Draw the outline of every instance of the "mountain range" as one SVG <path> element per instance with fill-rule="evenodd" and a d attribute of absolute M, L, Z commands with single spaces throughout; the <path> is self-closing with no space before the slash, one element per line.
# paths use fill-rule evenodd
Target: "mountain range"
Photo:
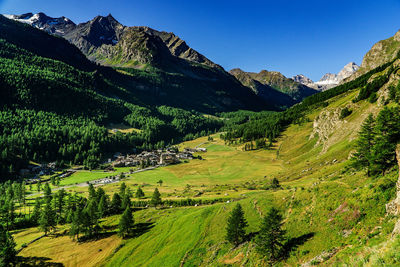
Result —
<path fill-rule="evenodd" d="M 293 80 L 307 86 L 315 89 L 318 90 L 324 91 L 332 88 L 342 83 L 342 81 L 343 81 L 348 78 L 354 74 L 358 71 L 360 67 L 355 63 L 353 62 L 349 62 L 351 63 L 346 64 L 343 68 L 338 74 L 328 73 L 323 76 L 319 81 L 315 82 L 312 81 L 312 80 L 305 76 L 301 74 L 292 77 Z"/>
<path fill-rule="evenodd" d="M 65 17 L 56 18 L 50 17 L 43 13 L 28 13 L 20 15 L 3 15 L 10 19 L 27 24 L 47 32 L 64 38 L 77 47 L 91 60 L 102 65 L 120 68 L 127 68 L 152 72 L 161 72 L 168 76 L 173 73 L 185 78 L 216 83 L 223 83 L 225 88 L 219 88 L 215 91 L 222 91 L 218 93 L 217 101 L 228 107 L 223 108 L 220 104 L 214 104 L 214 110 L 204 109 L 203 112 L 211 112 L 238 109 L 277 109 L 290 106 L 317 92 L 321 88 L 312 84 L 308 85 L 285 77 L 280 72 L 262 71 L 258 74 L 245 72 L 237 69 L 227 72 L 220 66 L 187 45 L 185 41 L 174 34 L 145 27 L 128 27 L 121 24 L 110 14 L 104 17 L 98 16 L 88 22 L 77 24 Z M 168 95 L 168 90 L 161 88 L 160 95 Z M 248 99 L 247 104 L 240 103 Z M 239 98 L 232 95 L 240 96 Z"/>

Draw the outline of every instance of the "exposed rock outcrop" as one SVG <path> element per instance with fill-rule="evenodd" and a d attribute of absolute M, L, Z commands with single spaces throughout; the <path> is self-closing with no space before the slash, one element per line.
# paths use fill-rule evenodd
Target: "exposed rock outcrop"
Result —
<path fill-rule="evenodd" d="M 387 213 L 392 215 L 397 216 L 400 214 L 400 171 L 399 174 L 398 180 L 396 184 L 396 195 L 395 199 L 390 202 L 386 205 L 386 211 Z M 399 168 L 400 170 L 400 144 L 398 144 L 396 148 L 396 156 Z M 392 234 L 400 234 L 400 220 L 398 220 L 393 230 Z"/>
<path fill-rule="evenodd" d="M 400 30 L 395 35 L 387 39 L 380 41 L 373 45 L 371 49 L 366 53 L 362 61 L 362 63 L 358 71 L 343 81 L 343 83 L 353 80 L 358 77 L 377 67 L 389 62 L 395 59 L 399 55 L 400 51 Z"/>
<path fill-rule="evenodd" d="M 334 110 L 325 110 L 320 113 L 313 123 L 313 131 L 311 135 L 310 134 L 310 139 L 314 138 L 314 137 L 318 136 L 317 145 L 323 144 L 323 148 L 322 152 L 326 152 L 328 148 L 327 141 L 333 132 L 341 126 L 345 122 L 342 120 L 340 120 L 340 113 L 341 109 L 339 108 Z"/>

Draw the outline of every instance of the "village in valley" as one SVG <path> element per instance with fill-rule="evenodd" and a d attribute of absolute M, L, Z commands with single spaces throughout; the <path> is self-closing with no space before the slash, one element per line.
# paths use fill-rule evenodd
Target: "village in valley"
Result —
<path fill-rule="evenodd" d="M 182 162 L 194 159 L 202 159 L 201 155 L 194 155 L 194 153 L 201 152 L 207 152 L 207 148 L 185 148 L 182 152 L 176 147 L 171 147 L 164 150 L 160 149 L 151 151 L 142 151 L 141 153 L 123 154 L 119 152 L 115 153 L 112 158 L 108 158 L 104 165 L 103 172 L 112 172 L 119 167 L 132 167 L 129 173 L 130 174 L 173 164 L 177 164 Z M 62 170 L 57 166 L 56 162 L 37 164 L 30 164 L 28 168 L 20 170 L 20 176 L 27 179 L 24 181 L 28 184 L 33 184 L 51 179 L 43 179 L 42 176 L 50 176 L 54 177 L 58 180 L 69 177 L 74 173 L 78 171 L 83 171 L 83 167 L 79 166 L 66 170 Z M 121 174 L 92 181 L 93 184 L 106 184 L 116 182 L 120 180 L 124 174 L 122 172 Z"/>

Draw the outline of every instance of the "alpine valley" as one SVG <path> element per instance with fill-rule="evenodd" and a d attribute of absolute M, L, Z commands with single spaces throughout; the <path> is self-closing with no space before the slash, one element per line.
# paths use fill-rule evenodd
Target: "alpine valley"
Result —
<path fill-rule="evenodd" d="M 360 66 L 351 61 L 337 74 L 327 73 L 316 83 L 302 74 L 289 78 L 277 71 L 250 72 L 237 68 L 228 71 L 191 47 L 177 35 L 143 26 L 124 26 L 112 16 L 98 16 L 87 22 L 77 24 L 67 17 L 54 18 L 42 13 L 0 16 L 0 248 L 0 266 L 352 266 L 400 266 L 400 230 L 400 55 L 400 33 L 377 43 L 366 53 Z"/>

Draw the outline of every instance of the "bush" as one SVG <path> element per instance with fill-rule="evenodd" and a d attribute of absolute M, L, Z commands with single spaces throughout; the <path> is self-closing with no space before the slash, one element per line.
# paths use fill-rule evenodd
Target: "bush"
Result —
<path fill-rule="evenodd" d="M 340 113 L 340 119 L 343 119 L 348 116 L 352 113 L 352 109 L 351 111 L 348 107 L 346 107 L 342 109 Z"/>

